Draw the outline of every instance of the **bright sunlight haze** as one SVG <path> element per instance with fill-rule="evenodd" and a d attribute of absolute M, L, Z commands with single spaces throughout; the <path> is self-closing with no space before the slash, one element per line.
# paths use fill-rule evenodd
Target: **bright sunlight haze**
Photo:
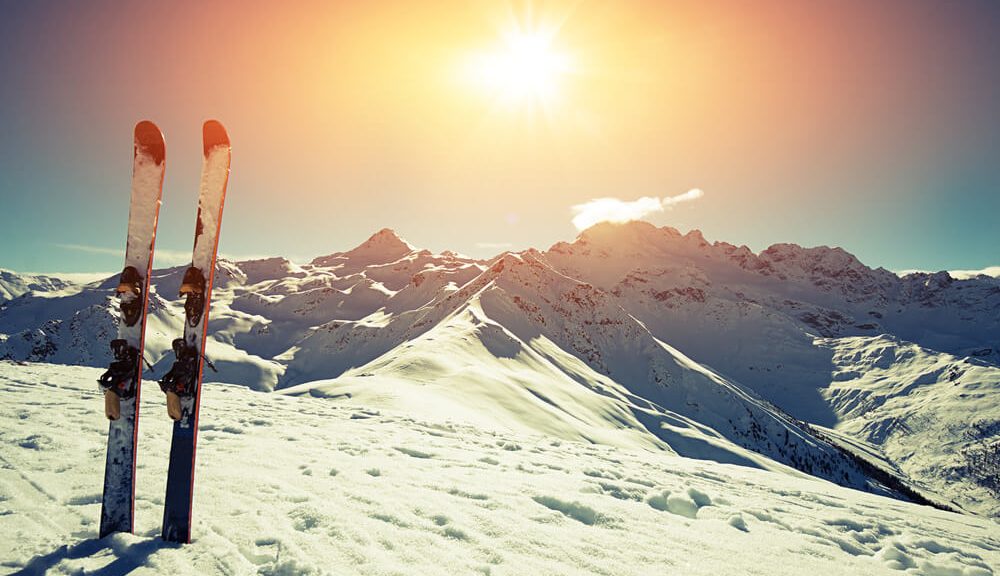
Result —
<path fill-rule="evenodd" d="M 571 70 L 570 57 L 553 46 L 554 33 L 542 30 L 530 31 L 515 29 L 504 33 L 503 44 L 497 51 L 473 54 L 467 62 L 467 73 L 474 82 L 501 103 L 509 106 L 522 105 L 540 105 L 546 108 L 551 106 L 558 95 L 560 78 Z"/>

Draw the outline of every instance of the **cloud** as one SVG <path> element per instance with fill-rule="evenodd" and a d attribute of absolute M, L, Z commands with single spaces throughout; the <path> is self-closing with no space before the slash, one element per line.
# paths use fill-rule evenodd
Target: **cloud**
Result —
<path fill-rule="evenodd" d="M 217 260 L 226 260 L 232 262 L 238 262 L 269 259 L 277 256 L 273 254 L 250 253 L 244 254 L 234 254 L 226 252 L 219 252 L 217 256 Z M 313 258 L 296 254 L 292 255 L 285 255 L 281 256 L 294 263 L 301 262 L 309 262 Z M 190 262 L 192 253 L 188 252 L 184 263 Z"/>
<path fill-rule="evenodd" d="M 960 279 L 964 279 L 973 278 L 980 275 L 984 275 L 996 278 L 1000 278 L 1000 266 L 991 266 L 978 270 L 950 270 L 949 273 L 953 278 Z"/>
<path fill-rule="evenodd" d="M 704 192 L 700 189 L 695 188 L 676 196 L 663 198 L 661 202 L 665 208 L 679 203 L 691 201 L 698 199 L 704 196 Z"/>
<path fill-rule="evenodd" d="M 190 264 L 192 256 L 191 250 L 179 250 L 164 248 L 157 246 L 154 253 L 154 267 L 159 268 Z M 120 249 L 80 244 L 56 243 L 52 246 L 63 249 L 94 254 L 109 255 L 124 259 L 124 250 Z M 219 252 L 218 259 L 223 259 L 233 262 L 271 258 L 274 255 L 256 254 L 234 254 L 226 252 Z M 310 261 L 307 257 L 292 256 L 288 258 L 293 261 Z"/>
<path fill-rule="evenodd" d="M 649 214 L 666 210 L 677 204 L 692 201 L 700 198 L 705 194 L 699 189 L 693 189 L 682 194 L 670 197 L 659 198 L 653 197 L 642 197 L 633 201 L 625 201 L 610 197 L 594 199 L 586 203 L 572 206 L 573 215 L 572 224 L 581 231 L 598 223 L 607 221 L 621 223 L 641 219 Z"/>
<path fill-rule="evenodd" d="M 157 247 L 154 254 L 154 266 L 159 267 L 186 264 L 191 262 L 192 251 L 187 251 L 164 249 Z M 53 245 L 63 249 L 94 254 L 111 255 L 124 259 L 124 250 L 120 249 L 80 244 L 71 244 L 57 243 Z"/>
<path fill-rule="evenodd" d="M 514 245 L 509 242 L 477 242 L 475 247 L 486 249 L 506 249 L 510 248 Z"/>
<path fill-rule="evenodd" d="M 982 269 L 974 270 L 949 270 L 948 272 L 951 277 L 960 280 L 974 278 L 980 275 L 983 275 L 996 278 L 1000 278 L 1000 266 L 989 266 Z M 909 269 L 894 272 L 900 277 L 915 273 L 933 273 L 933 271 L 918 269 Z"/>
<path fill-rule="evenodd" d="M 109 248 L 77 244 L 62 244 L 58 243 L 53 246 L 64 249 L 89 253 L 114 255 L 123 257 L 124 253 L 122 250 Z"/>

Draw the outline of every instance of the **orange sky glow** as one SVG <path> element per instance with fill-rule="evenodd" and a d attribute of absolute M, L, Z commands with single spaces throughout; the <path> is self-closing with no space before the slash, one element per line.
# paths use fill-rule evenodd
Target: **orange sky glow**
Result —
<path fill-rule="evenodd" d="M 945 266 L 978 267 L 994 264 L 988 254 L 959 248 L 1000 242 L 979 211 L 939 205 L 941 191 L 993 208 L 1000 176 L 989 156 L 998 128 L 999 74 L 985 62 L 997 43 L 991 18 L 931 2 L 550 1 L 534 2 L 384 0 L 377 2 L 192 2 L 25 6 L 8 12 L 4 31 L 14 80 L 4 88 L 5 120 L 12 134 L 31 134 L 6 159 L 7 195 L 30 185 L 73 214 L 110 206 L 126 187 L 131 127 L 140 118 L 154 119 L 167 134 L 168 162 L 159 247 L 186 251 L 197 178 L 198 127 L 206 117 L 224 121 L 234 142 L 233 170 L 221 250 L 233 256 L 282 255 L 303 259 L 354 245 L 379 228 L 392 227 L 417 246 L 491 257 L 499 246 L 543 248 L 576 235 L 573 208 L 595 199 L 668 199 L 699 188 L 700 198 L 646 213 L 655 224 L 702 229 L 708 238 L 762 247 L 781 241 L 845 246 L 870 264 L 901 268 Z M 84 222 L 67 221 L 52 243 L 117 248 L 122 230 L 94 230 Z M 42 182 L 28 165 L 49 153 L 65 156 L 57 172 Z M 0 265 L 30 269 L 60 264 L 10 259 Z M 968 174 L 967 188 L 954 188 L 955 174 Z"/>

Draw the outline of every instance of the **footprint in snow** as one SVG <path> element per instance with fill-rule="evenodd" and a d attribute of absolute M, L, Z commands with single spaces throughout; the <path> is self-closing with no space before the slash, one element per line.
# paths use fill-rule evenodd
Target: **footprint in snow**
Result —
<path fill-rule="evenodd" d="M 963 576 L 993 576 L 994 570 L 984 562 L 979 555 L 930 539 L 894 538 L 874 555 L 881 560 L 890 568 L 897 570 L 908 570 L 916 567 L 921 574 L 936 575 L 959 574 Z"/>
<path fill-rule="evenodd" d="M 103 497 L 98 493 L 79 496 L 69 498 L 66 502 L 68 505 L 75 506 L 81 506 L 101 503 Z"/>
<path fill-rule="evenodd" d="M 579 502 L 571 502 L 548 496 L 535 496 L 531 498 L 539 504 L 575 520 L 587 525 L 594 525 L 607 520 L 605 516 L 601 514 L 594 509 Z"/>
<path fill-rule="evenodd" d="M 19 446 L 23 448 L 35 450 L 45 450 L 51 448 L 54 444 L 52 438 L 42 434 L 33 434 L 19 441 Z"/>
<path fill-rule="evenodd" d="M 792 527 L 787 523 L 772 515 L 770 512 L 762 510 L 751 510 L 744 510 L 745 513 L 763 522 L 771 523 L 787 531 L 794 531 Z"/>
<path fill-rule="evenodd" d="M 745 520 L 741 514 L 735 514 L 730 517 L 728 521 L 729 525 L 741 531 L 745 532 L 749 532 Z"/>
<path fill-rule="evenodd" d="M 607 479 L 610 480 L 617 480 L 621 479 L 622 475 L 612 470 L 596 469 L 583 469 L 583 474 L 590 477 Z"/>
<path fill-rule="evenodd" d="M 437 514 L 430 517 L 431 521 L 438 526 L 445 526 L 450 522 L 449 518 L 441 514 Z"/>
<path fill-rule="evenodd" d="M 435 455 L 433 454 L 414 449 L 403 447 L 395 447 L 394 449 L 399 452 L 412 457 L 422 459 L 432 459 Z"/>
<path fill-rule="evenodd" d="M 407 522 L 391 514 L 379 512 L 375 512 L 370 515 L 371 518 L 402 528 L 408 528 L 411 526 Z"/>
<path fill-rule="evenodd" d="M 305 506 L 301 506 L 290 511 L 288 516 L 292 520 L 294 529 L 300 532 L 307 532 L 315 529 L 325 522 L 325 519 L 321 513 L 312 507 Z"/>
<path fill-rule="evenodd" d="M 451 495 L 469 499 L 474 500 L 488 500 L 489 496 L 485 494 L 475 493 L 466 492 L 457 488 L 451 488 L 447 490 L 447 493 Z"/>
<path fill-rule="evenodd" d="M 590 481 L 591 486 L 583 490 L 586 491 L 610 496 L 616 499 L 623 500 L 642 501 L 646 495 L 645 488 L 640 488 L 632 486 L 622 485 L 613 482 L 603 481 Z"/>
<path fill-rule="evenodd" d="M 442 534 L 446 537 L 452 539 L 466 541 L 471 539 L 465 532 L 460 529 L 453 526 L 447 526 L 443 528 Z"/>

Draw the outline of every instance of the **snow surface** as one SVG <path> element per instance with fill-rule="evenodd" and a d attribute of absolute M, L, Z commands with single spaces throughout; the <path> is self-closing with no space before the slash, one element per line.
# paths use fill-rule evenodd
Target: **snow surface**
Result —
<path fill-rule="evenodd" d="M 0 362 L 0 412 L 9 416 L 0 431 L 0 560 L 4 570 L 30 574 L 493 574 L 899 574 L 982 576 L 994 574 L 1000 563 L 1000 533 L 993 522 L 850 490 L 806 476 L 682 458 L 660 450 L 614 447 L 412 416 L 405 411 L 374 409 L 351 398 L 332 399 L 256 393 L 243 386 L 210 383 L 204 389 L 192 545 L 177 546 L 158 540 L 170 426 L 160 394 L 144 393 L 139 447 L 136 534 L 97 539 L 105 424 L 93 368 Z"/>
<path fill-rule="evenodd" d="M 975 360 L 932 351 L 888 336 L 830 339 L 819 339 L 819 345 L 833 352 L 835 365 L 839 367 L 831 384 L 824 392 L 841 419 L 836 432 L 879 447 L 883 455 L 911 477 L 918 478 L 930 489 L 940 494 L 951 493 L 969 509 L 981 511 L 1000 520 L 1000 501 L 996 496 L 976 489 L 968 477 L 966 452 L 977 448 L 980 438 L 971 435 L 973 423 L 985 429 L 995 428 L 1000 420 L 1000 396 L 997 389 L 1000 373 L 997 368 Z"/>
<path fill-rule="evenodd" d="M 206 379 L 341 402 L 350 397 L 375 409 L 402 410 L 414 418 L 433 419 L 448 416 L 471 425 L 631 449 L 653 449 L 770 470 L 793 468 L 846 485 L 883 492 L 900 490 L 887 475 L 933 501 L 987 516 L 1000 515 L 996 494 L 961 460 L 974 441 L 967 434 L 982 429 L 978 443 L 1000 443 L 996 401 L 1000 378 L 1000 280 L 986 277 L 959 281 L 945 272 L 899 277 L 886 270 L 869 268 L 842 249 L 778 244 L 758 254 L 743 246 L 707 241 L 701 234 L 637 223 L 596 225 L 571 242 L 482 261 L 417 249 L 386 228 L 355 249 L 322 256 L 305 265 L 278 258 L 217 263 L 207 354 L 220 369 Z M 117 321 L 109 280 L 71 290 L 36 288 L 0 305 L 0 358 L 104 366 Z M 170 340 L 181 333 L 182 303 L 174 299 L 184 267 L 154 271 L 146 354 L 159 377 L 171 365 Z M 878 365 L 865 359 L 885 343 L 908 353 L 878 355 Z M 859 471 L 858 456 L 884 472 Z M 965 374 L 952 381 L 952 368 Z"/>
<path fill-rule="evenodd" d="M 79 287 L 73 280 L 61 278 L 53 275 L 33 274 L 20 273 L 0 268 L 0 302 L 13 299 L 32 292 L 40 294 L 63 293 L 67 290 L 78 291 Z"/>

